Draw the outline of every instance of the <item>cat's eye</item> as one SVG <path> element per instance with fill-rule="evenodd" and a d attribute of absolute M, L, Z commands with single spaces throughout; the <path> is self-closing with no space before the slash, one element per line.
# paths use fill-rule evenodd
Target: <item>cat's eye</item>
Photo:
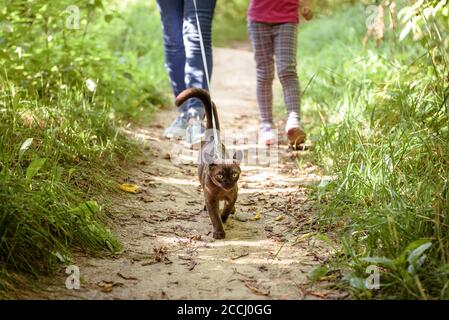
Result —
<path fill-rule="evenodd" d="M 235 178 L 238 176 L 238 173 L 235 173 L 232 175 L 234 179 Z"/>
<path fill-rule="evenodd" d="M 218 178 L 216 179 L 222 179 L 223 177 L 223 175 L 219 174 L 215 176 Z"/>

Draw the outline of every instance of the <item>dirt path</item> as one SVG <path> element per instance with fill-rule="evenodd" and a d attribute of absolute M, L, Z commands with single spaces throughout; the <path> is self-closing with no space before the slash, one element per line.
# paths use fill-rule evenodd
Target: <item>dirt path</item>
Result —
<path fill-rule="evenodd" d="M 307 198 L 308 191 L 307 186 L 320 180 L 311 165 L 302 164 L 300 170 L 295 162 L 295 155 L 287 151 L 286 145 L 280 145 L 279 162 L 277 168 L 262 166 L 243 166 L 237 212 L 224 227 L 228 235 L 225 240 L 214 241 L 211 235 L 212 227 L 207 213 L 202 211 L 202 197 L 194 165 L 175 165 L 167 156 L 174 144 L 161 138 L 163 129 L 175 115 L 174 110 L 160 112 L 154 123 L 159 124 L 146 128 L 132 129 L 128 132 L 148 144 L 147 153 L 130 172 L 129 182 L 137 184 L 140 188 L 139 194 L 123 193 L 123 197 L 115 200 L 115 231 L 124 246 L 124 252 L 106 259 L 77 256 L 74 263 L 80 268 L 81 290 L 67 290 L 64 285 L 65 275 L 58 278 L 44 295 L 49 298 L 118 299 L 246 299 L 272 298 L 277 299 L 330 298 L 345 297 L 343 293 L 312 286 L 308 283 L 307 274 L 313 267 L 327 260 L 330 249 L 310 236 L 315 227 L 311 224 L 315 203 Z M 248 50 L 216 49 L 212 90 L 213 98 L 218 106 L 223 130 L 234 128 L 253 131 L 257 129 L 257 111 L 255 102 L 254 71 L 252 54 Z"/>

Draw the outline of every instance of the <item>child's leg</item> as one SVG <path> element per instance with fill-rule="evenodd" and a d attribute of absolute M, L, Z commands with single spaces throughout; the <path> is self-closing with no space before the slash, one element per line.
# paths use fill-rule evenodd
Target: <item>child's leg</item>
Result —
<path fill-rule="evenodd" d="M 289 118 L 295 118 L 299 122 L 300 102 L 300 87 L 297 72 L 297 63 L 296 59 L 297 45 L 297 25 L 292 23 L 284 23 L 276 26 L 274 44 L 278 76 L 283 88 L 285 104 L 288 112 Z"/>
<path fill-rule="evenodd" d="M 260 119 L 262 124 L 273 124 L 272 109 L 273 99 L 272 84 L 274 76 L 274 62 L 273 57 L 274 53 L 272 32 L 273 28 L 272 24 L 254 22 L 250 21 L 248 24 L 249 33 L 253 48 L 256 65 L 257 81 L 257 101 L 260 112 Z"/>
<path fill-rule="evenodd" d="M 305 134 L 300 125 L 300 86 L 297 73 L 297 61 L 296 57 L 297 47 L 297 24 L 291 23 L 284 23 L 275 26 L 274 46 L 278 76 L 283 88 L 285 105 L 286 105 L 288 116 L 286 127 L 286 132 L 292 143 L 297 144 L 303 143 L 305 139 Z"/>

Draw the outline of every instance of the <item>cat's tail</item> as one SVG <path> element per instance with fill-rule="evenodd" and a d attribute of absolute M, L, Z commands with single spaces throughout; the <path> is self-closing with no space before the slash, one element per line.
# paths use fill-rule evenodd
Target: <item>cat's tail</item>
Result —
<path fill-rule="evenodd" d="M 210 95 L 208 91 L 200 88 L 189 88 L 180 93 L 176 98 L 175 102 L 178 107 L 191 98 L 198 98 L 204 104 L 206 116 L 207 124 L 207 129 L 213 129 L 212 120 L 212 112 L 213 112 L 215 123 L 215 128 L 220 131 L 219 121 L 217 112 L 215 104 L 212 101 Z"/>

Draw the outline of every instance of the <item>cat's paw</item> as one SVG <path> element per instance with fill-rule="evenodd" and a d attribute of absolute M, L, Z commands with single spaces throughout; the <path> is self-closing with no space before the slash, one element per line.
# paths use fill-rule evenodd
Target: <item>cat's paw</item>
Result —
<path fill-rule="evenodd" d="M 213 232 L 213 238 L 216 239 L 224 239 L 225 237 L 225 233 L 224 231 L 221 231 L 217 232 Z"/>
<path fill-rule="evenodd" d="M 225 222 L 226 224 L 226 222 L 231 214 L 235 214 L 235 208 L 230 209 L 232 210 L 228 210 L 222 213 L 221 217 L 223 225 Z"/>

